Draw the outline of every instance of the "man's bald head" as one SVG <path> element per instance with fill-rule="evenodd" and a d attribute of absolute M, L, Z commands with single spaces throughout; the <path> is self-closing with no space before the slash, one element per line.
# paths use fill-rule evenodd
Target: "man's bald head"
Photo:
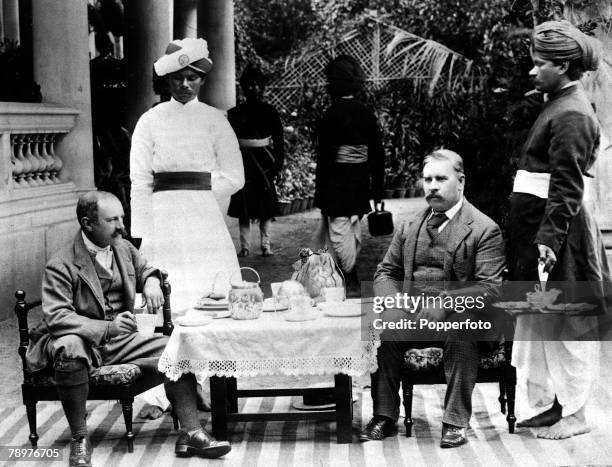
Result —
<path fill-rule="evenodd" d="M 85 217 L 95 222 L 98 220 L 98 212 L 99 202 L 103 200 L 114 200 L 119 203 L 119 201 L 117 197 L 111 193 L 103 191 L 91 191 L 81 195 L 78 200 L 76 209 L 77 219 L 80 225 L 83 227 L 82 221 Z"/>

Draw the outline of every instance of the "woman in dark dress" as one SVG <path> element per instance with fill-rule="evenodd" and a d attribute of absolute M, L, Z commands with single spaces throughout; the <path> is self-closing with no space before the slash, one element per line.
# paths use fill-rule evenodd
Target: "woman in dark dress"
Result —
<path fill-rule="evenodd" d="M 259 220 L 262 256 L 273 256 L 270 241 L 270 234 L 272 219 L 277 213 L 277 197 L 274 182 L 283 165 L 284 160 L 283 127 L 275 107 L 262 101 L 265 85 L 265 77 L 259 68 L 249 64 L 242 73 L 240 83 L 246 98 L 245 102 L 229 110 L 228 117 L 238 139 L 243 158 L 245 177 L 245 187 L 232 196 L 228 211 L 228 215 L 239 219 L 241 249 L 237 256 L 246 257 L 250 252 L 250 223 L 253 218 Z"/>

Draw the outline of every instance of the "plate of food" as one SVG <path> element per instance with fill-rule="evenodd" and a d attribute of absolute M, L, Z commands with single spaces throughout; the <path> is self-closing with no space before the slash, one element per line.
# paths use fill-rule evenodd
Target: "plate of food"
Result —
<path fill-rule="evenodd" d="M 206 296 L 199 299 L 194 308 L 200 310 L 227 310 L 229 307 L 229 301 L 225 298 L 211 298 L 210 296 Z"/>
<path fill-rule="evenodd" d="M 494 307 L 507 310 L 527 310 L 531 309 L 530 303 L 526 301 L 504 301 L 500 302 L 491 303 Z"/>
<path fill-rule="evenodd" d="M 279 302 L 279 301 L 272 297 L 273 298 L 268 298 L 264 299 L 263 304 L 263 311 L 265 312 L 284 311 L 288 309 L 288 307 L 286 303 Z"/>
<path fill-rule="evenodd" d="M 549 305 L 541 311 L 545 313 L 558 312 L 562 313 L 569 312 L 583 312 L 590 311 L 598 307 L 596 304 L 586 303 L 561 303 L 559 304 L 555 304 Z"/>

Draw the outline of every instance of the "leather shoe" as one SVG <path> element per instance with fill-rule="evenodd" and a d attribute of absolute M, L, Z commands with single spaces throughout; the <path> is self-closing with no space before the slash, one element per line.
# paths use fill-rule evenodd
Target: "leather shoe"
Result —
<path fill-rule="evenodd" d="M 91 457 L 93 449 L 90 443 L 89 438 L 85 436 L 78 439 L 72 438 L 70 444 L 69 467 L 91 467 Z"/>
<path fill-rule="evenodd" d="M 226 441 L 217 441 L 204 430 L 200 429 L 190 433 L 185 432 L 181 432 L 175 446 L 175 454 L 179 457 L 188 457 L 194 455 L 207 458 L 217 458 L 223 456 L 231 451 L 231 445 Z"/>
<path fill-rule="evenodd" d="M 394 421 L 388 418 L 374 416 L 361 432 L 359 438 L 361 441 L 378 440 L 382 440 L 386 437 L 397 434 L 397 427 Z"/>
<path fill-rule="evenodd" d="M 443 424 L 443 431 L 441 440 L 440 445 L 441 448 L 455 448 L 467 443 L 467 439 L 466 428 L 462 427 L 452 426 L 454 425 Z"/>

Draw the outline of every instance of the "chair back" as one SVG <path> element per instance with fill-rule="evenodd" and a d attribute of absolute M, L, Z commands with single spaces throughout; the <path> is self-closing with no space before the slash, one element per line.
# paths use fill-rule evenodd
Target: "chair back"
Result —
<path fill-rule="evenodd" d="M 16 303 L 14 309 L 18 321 L 19 343 L 18 352 L 21 359 L 24 376 L 24 382 L 29 382 L 31 373 L 27 365 L 26 355 L 30 340 L 30 330 L 28 326 L 28 315 L 29 311 L 42 305 L 41 300 L 26 302 L 26 292 L 22 290 L 15 291 Z M 164 298 L 164 304 L 162 308 L 163 318 L 163 325 L 160 327 L 156 327 L 155 332 L 168 336 L 172 333 L 174 326 L 172 321 L 170 300 L 171 286 L 168 280 L 168 273 L 161 269 L 161 287 Z"/>

